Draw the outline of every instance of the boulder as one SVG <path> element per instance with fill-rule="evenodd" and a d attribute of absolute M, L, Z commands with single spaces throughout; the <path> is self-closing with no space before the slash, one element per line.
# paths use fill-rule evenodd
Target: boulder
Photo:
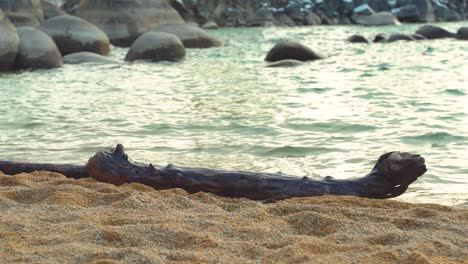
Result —
<path fill-rule="evenodd" d="M 403 22 L 409 22 L 411 23 L 418 22 L 420 19 L 419 11 L 416 5 L 412 4 L 410 4 L 397 8 L 393 8 L 390 12 L 399 20 Z"/>
<path fill-rule="evenodd" d="M 451 38 L 456 37 L 456 34 L 448 31 L 440 27 L 431 25 L 424 25 L 417 30 L 416 33 L 423 36 L 427 39 L 434 39 L 447 38 Z"/>
<path fill-rule="evenodd" d="M 376 13 L 386 11 L 390 11 L 391 7 L 392 9 L 392 4 L 388 2 L 390 2 L 391 1 L 383 0 L 368 0 L 364 1 L 367 2 L 371 9 L 375 11 Z M 357 2 L 360 0 L 354 0 Z M 401 1 L 402 0 L 398 1 L 401 2 Z"/>
<path fill-rule="evenodd" d="M 128 47 L 143 33 L 158 25 L 165 24 L 184 24 L 185 22 L 175 9 L 165 0 L 140 0 L 136 1 L 126 0 L 113 1 L 93 0 L 81 0 L 75 11 L 75 15 L 83 18 L 92 23 L 104 31 L 108 36 L 112 44 L 116 46 Z"/>
<path fill-rule="evenodd" d="M 248 23 L 249 26 L 270 26 L 274 24 L 274 17 L 271 8 L 263 7 L 261 7 L 255 12 L 249 20 Z"/>
<path fill-rule="evenodd" d="M 284 10 L 285 14 L 291 18 L 297 25 L 303 25 L 304 23 L 304 15 L 299 4 L 295 3 L 291 1 L 290 3 L 285 6 Z"/>
<path fill-rule="evenodd" d="M 376 43 L 385 42 L 385 41 L 389 36 L 387 34 L 383 33 L 380 33 L 378 34 L 374 37 L 373 42 Z"/>
<path fill-rule="evenodd" d="M 307 25 L 320 25 L 321 23 L 321 18 L 319 16 L 312 12 L 311 12 L 307 14 L 304 19 L 304 24 Z"/>
<path fill-rule="evenodd" d="M 175 35 L 180 39 L 186 48 L 205 48 L 218 47 L 223 46 L 223 42 L 211 36 L 202 29 L 186 24 L 182 25 L 176 24 L 169 24 L 165 25 L 161 25 L 154 28 L 150 31 L 157 32 L 163 32 Z"/>
<path fill-rule="evenodd" d="M 20 42 L 19 43 L 19 48 L 15 64 L 15 68 L 20 69 L 48 69 L 60 67 L 63 65 L 62 55 L 53 40 L 48 35 L 41 31 L 31 27 L 19 27 L 17 30 Z"/>
<path fill-rule="evenodd" d="M 416 6 L 418 8 L 419 18 L 419 22 L 434 22 L 435 20 L 435 16 L 434 11 L 431 0 L 414 0 L 413 2 Z"/>
<path fill-rule="evenodd" d="M 147 32 L 140 36 L 132 45 L 125 58 L 125 61 L 146 60 L 155 62 L 160 61 L 178 61 L 185 57 L 185 49 L 183 44 L 181 40 L 176 36 L 172 34 L 161 32 Z"/>
<path fill-rule="evenodd" d="M 63 57 L 63 62 L 67 64 L 80 64 L 86 63 L 107 64 L 118 64 L 119 62 L 115 60 L 95 53 L 89 52 L 77 52 L 79 53 L 75 53 L 69 54 Z"/>
<path fill-rule="evenodd" d="M 345 16 L 341 16 L 340 18 L 339 16 L 339 19 L 337 23 L 340 25 L 351 25 L 352 23 L 352 22 L 349 18 Z"/>
<path fill-rule="evenodd" d="M 358 24 L 368 26 L 374 26 L 393 25 L 401 25 L 397 18 L 395 16 L 388 12 L 380 12 L 367 16 L 353 16 L 353 20 Z"/>
<path fill-rule="evenodd" d="M 211 20 L 202 25 L 203 30 L 204 29 L 211 30 L 217 29 L 220 27 L 213 21 Z"/>
<path fill-rule="evenodd" d="M 348 42 L 353 43 L 369 43 L 367 39 L 364 37 L 360 35 L 354 35 L 350 36 L 347 40 Z"/>
<path fill-rule="evenodd" d="M 109 39 L 104 32 L 92 24 L 81 18 L 69 15 L 63 15 L 48 19 L 41 25 L 38 28 L 52 38 L 63 55 L 84 51 L 92 52 L 103 55 L 108 54 L 110 50 L 110 44 Z"/>
<path fill-rule="evenodd" d="M 196 4 L 197 4 L 196 1 L 190 0 L 169 0 L 170 5 L 175 9 L 184 20 L 186 23 L 193 22 L 202 25 L 206 24 L 209 20 L 205 17 L 201 15 L 199 10 Z"/>
<path fill-rule="evenodd" d="M 279 13 L 274 15 L 275 21 L 274 20 L 275 25 L 282 26 L 294 26 L 296 25 L 294 21 L 288 16 L 284 13 Z"/>
<path fill-rule="evenodd" d="M 10 20 L 16 27 L 25 26 L 31 26 L 35 27 L 42 23 L 44 20 L 43 10 L 42 5 L 40 0 L 16 0 L 11 2 L 11 8 L 6 14 Z"/>
<path fill-rule="evenodd" d="M 468 40 L 468 27 L 460 27 L 462 28 L 458 29 L 456 36 L 457 39 L 464 40 Z"/>
<path fill-rule="evenodd" d="M 0 71 L 7 71 L 12 69 L 14 64 L 15 58 L 16 58 L 19 46 L 19 38 L 15 28 L 13 25 L 0 9 Z"/>
<path fill-rule="evenodd" d="M 455 10 L 451 10 L 448 6 L 439 1 L 435 2 L 434 3 L 433 7 L 436 18 L 436 21 L 444 22 L 445 21 L 460 21 L 461 19 L 461 15 L 457 12 Z"/>
<path fill-rule="evenodd" d="M 322 59 L 325 58 L 321 54 L 314 51 L 308 47 L 303 45 L 299 43 L 286 40 L 282 40 L 273 47 L 268 53 L 265 58 L 265 61 L 274 62 L 284 60 L 293 60 L 306 61 Z"/>

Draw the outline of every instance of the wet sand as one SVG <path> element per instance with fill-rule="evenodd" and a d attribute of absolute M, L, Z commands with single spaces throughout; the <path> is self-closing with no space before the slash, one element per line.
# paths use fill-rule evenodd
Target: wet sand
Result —
<path fill-rule="evenodd" d="M 291 199 L 272 204 L 265 204 L 244 199 L 221 198 L 211 194 L 201 193 L 190 195 L 179 189 L 160 191 L 138 184 L 129 184 L 118 187 L 89 179 L 73 180 L 56 173 L 44 172 L 35 172 L 31 174 L 22 174 L 12 177 L 0 173 L 0 258 L 2 263 L 409 263 L 468 263 L 468 210 L 432 204 L 413 204 L 387 200 L 373 200 L 350 197 L 329 196 L 309 198 Z"/>

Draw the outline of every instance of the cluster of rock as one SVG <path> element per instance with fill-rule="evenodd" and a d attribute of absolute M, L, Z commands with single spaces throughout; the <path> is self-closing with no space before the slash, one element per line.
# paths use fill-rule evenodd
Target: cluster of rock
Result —
<path fill-rule="evenodd" d="M 202 25 L 208 22 L 212 24 L 214 22 L 220 26 L 261 26 L 276 25 L 283 26 L 324 24 L 328 25 L 360 23 L 360 17 L 384 12 L 402 22 L 425 22 L 448 21 L 458 21 L 466 18 L 468 12 L 466 0 L 171 0 L 172 5 L 186 21 L 193 21 Z"/>
<path fill-rule="evenodd" d="M 80 63 L 89 62 L 114 63 L 117 62 L 104 56 L 109 54 L 112 44 L 126 47 L 131 46 L 125 59 L 127 61 L 143 60 L 158 61 L 162 60 L 175 61 L 182 59 L 185 55 L 185 48 L 205 48 L 222 46 L 223 42 L 212 37 L 203 30 L 192 25 L 186 24 L 176 11 L 164 0 L 114 1 L 92 0 L 85 0 L 79 1 L 79 5 L 75 6 L 74 15 L 69 15 L 48 2 L 39 0 L 17 0 L 15 7 L 21 6 L 21 15 L 9 5 L 8 12 L 3 12 L 0 8 L 0 71 L 8 71 L 28 68 L 37 69 L 46 69 L 60 67 L 64 63 Z M 161 9 L 167 8 L 169 12 L 162 12 Z M 31 19 L 18 19 L 19 16 Z"/>
<path fill-rule="evenodd" d="M 319 60 L 325 57 L 318 52 L 313 50 L 306 46 L 296 42 L 286 40 L 282 40 L 273 47 L 268 53 L 264 60 L 268 62 L 267 67 L 292 67 L 304 64 L 304 62 L 309 61 Z M 455 34 L 440 27 L 431 25 L 426 25 L 421 27 L 413 34 L 395 34 L 389 35 L 383 34 L 379 34 L 374 38 L 373 42 L 385 43 L 389 43 L 402 40 L 410 41 L 449 38 L 454 38 L 462 40 L 468 40 L 468 27 L 461 27 Z M 355 43 L 369 43 L 369 41 L 364 37 L 360 35 L 352 35 L 347 40 L 348 42 Z"/>
<path fill-rule="evenodd" d="M 389 35 L 383 33 L 377 34 L 374 38 L 372 42 L 377 43 L 390 43 L 403 40 L 408 41 L 428 40 L 432 39 L 453 38 L 461 40 L 468 40 L 468 27 L 462 27 L 458 29 L 457 34 L 440 27 L 431 25 L 424 25 L 417 30 L 414 34 L 403 34 L 397 33 Z M 351 35 L 347 40 L 351 43 L 370 43 L 364 36 L 358 35 Z"/>

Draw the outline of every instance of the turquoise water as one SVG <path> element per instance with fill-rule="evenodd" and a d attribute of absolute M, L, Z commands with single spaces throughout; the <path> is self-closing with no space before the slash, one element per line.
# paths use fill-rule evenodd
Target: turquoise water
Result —
<path fill-rule="evenodd" d="M 30 71 L 0 75 L 0 159 L 38 162 L 83 163 L 99 149 L 112 147 L 122 142 L 133 159 L 146 162 L 265 172 L 277 172 L 314 177 L 331 175 L 341 179 L 367 174 L 380 154 L 396 150 L 418 153 L 426 158 L 428 170 L 399 200 L 415 202 L 430 202 L 467 207 L 468 201 L 468 42 L 449 40 L 366 45 L 345 43 L 344 39 L 355 32 L 371 37 L 380 32 L 413 32 L 419 25 L 396 27 L 368 28 L 353 26 L 326 27 L 225 29 L 211 32 L 226 41 L 226 47 L 202 50 L 187 50 L 187 58 L 181 63 L 143 63 L 112 65 L 65 65 L 62 69 Z M 286 37 L 299 41 L 321 51 L 328 58 L 295 68 L 266 68 L 263 59 L 268 50 L 280 39 Z M 127 49 L 115 48 L 110 55 L 122 62 Z M 441 25 L 448 29 L 457 29 L 462 23 Z"/>

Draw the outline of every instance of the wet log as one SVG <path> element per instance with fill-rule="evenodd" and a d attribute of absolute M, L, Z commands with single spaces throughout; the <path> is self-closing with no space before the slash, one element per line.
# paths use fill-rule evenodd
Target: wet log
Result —
<path fill-rule="evenodd" d="M 119 144 L 113 151 L 100 151 L 90 158 L 86 166 L 39 164 L 0 162 L 0 171 L 9 174 L 21 172 L 30 172 L 34 170 L 48 170 L 61 173 L 69 177 L 78 178 L 88 176 L 100 181 L 117 185 L 134 182 L 150 186 L 158 190 L 176 188 L 181 188 L 190 193 L 203 192 L 209 192 L 220 196 L 238 198 L 246 198 L 256 200 L 279 200 L 294 197 L 305 197 L 325 195 L 348 195 L 379 199 L 396 197 L 404 193 L 410 184 L 427 171 L 424 158 L 416 154 L 396 152 L 390 152 L 383 155 L 378 159 L 373 169 L 366 175 L 360 178 L 341 180 L 328 176 L 320 180 L 305 177 L 291 176 L 282 174 L 258 173 L 197 168 L 177 167 L 173 165 L 160 166 L 149 164 L 144 164 L 132 161 L 125 152 L 123 146 Z"/>

